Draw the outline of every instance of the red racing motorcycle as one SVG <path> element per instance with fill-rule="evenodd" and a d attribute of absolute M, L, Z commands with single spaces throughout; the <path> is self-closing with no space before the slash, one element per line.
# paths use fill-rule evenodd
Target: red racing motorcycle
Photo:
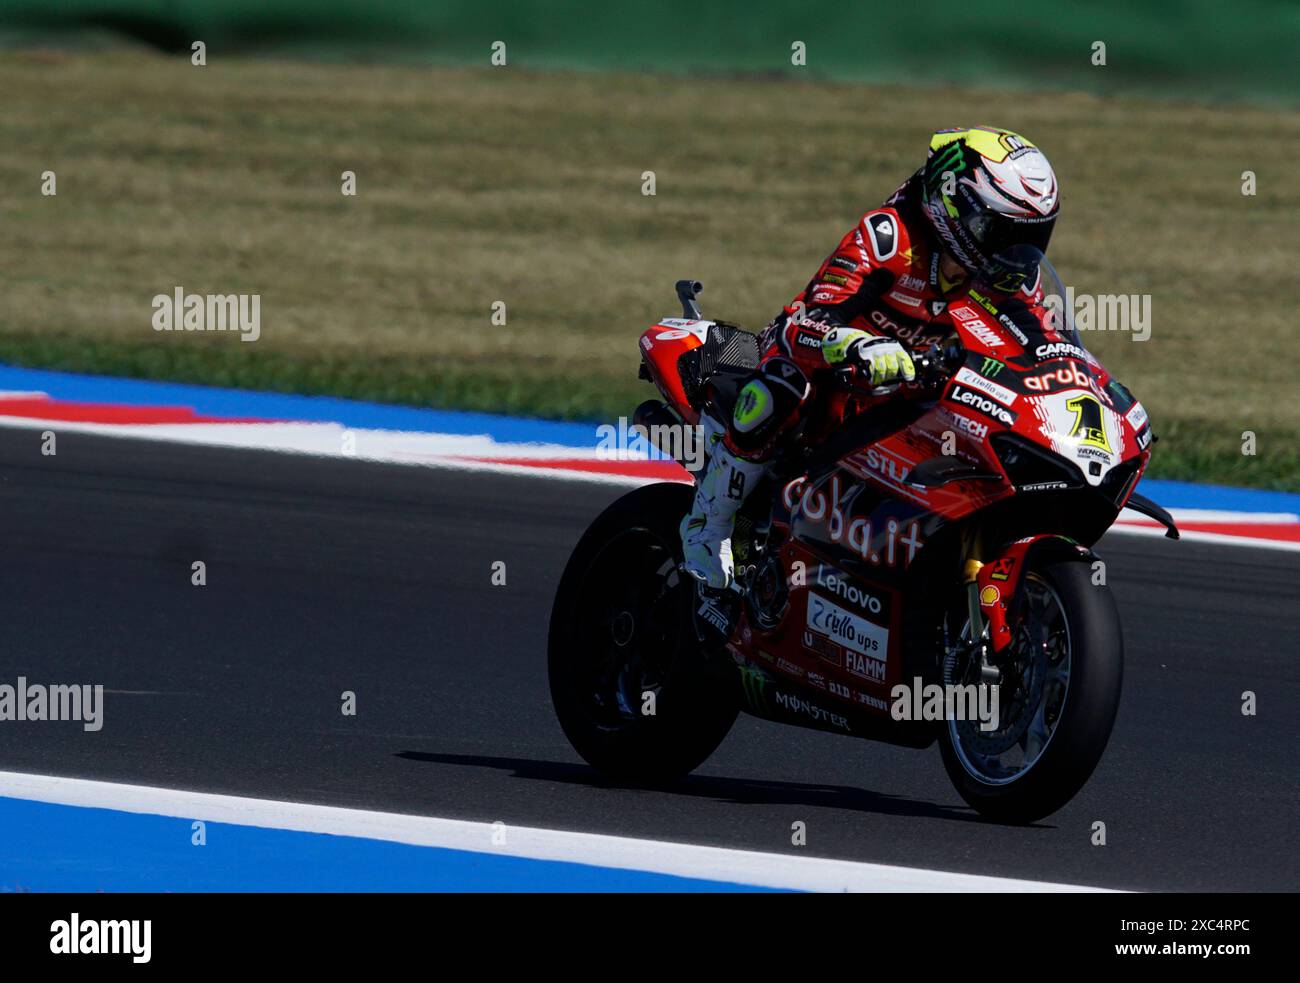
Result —
<path fill-rule="evenodd" d="M 1122 633 L 1103 565 L 1091 549 L 1127 505 L 1178 532 L 1168 512 L 1133 491 L 1150 456 L 1153 435 L 1144 407 L 1085 349 L 1066 311 L 1044 321 L 1024 304 L 999 306 L 998 295 L 973 289 L 948 307 L 943 337 L 922 346 L 917 383 L 870 390 L 848 369 L 817 389 L 862 410 L 815 439 L 794 439 L 737 515 L 733 544 L 739 592 L 721 638 L 703 622 L 711 607 L 693 579 L 682 573 L 678 524 L 691 505 L 691 486 L 668 482 L 638 487 L 607 508 L 581 537 L 561 578 L 550 622 L 548 663 L 553 706 L 569 741 L 586 761 L 613 780 L 661 786 L 701 765 L 726 736 L 740 709 L 765 719 L 920 749 L 939 742 L 945 768 L 962 798 L 982 814 L 1003 822 L 1031 823 L 1070 801 L 1091 775 L 1109 739 L 1122 690 Z M 685 465 L 698 464 L 689 440 L 665 441 L 665 435 L 695 433 L 702 411 L 726 419 L 739 387 L 760 358 L 757 336 L 730 324 L 703 319 L 696 300 L 701 284 L 678 282 L 683 318 L 663 320 L 641 336 L 642 373 L 664 396 L 639 406 L 634 422 Z M 1045 297 L 1067 296 L 1055 270 L 1045 260 L 1039 270 Z M 800 426 L 818 426 L 815 409 Z"/>

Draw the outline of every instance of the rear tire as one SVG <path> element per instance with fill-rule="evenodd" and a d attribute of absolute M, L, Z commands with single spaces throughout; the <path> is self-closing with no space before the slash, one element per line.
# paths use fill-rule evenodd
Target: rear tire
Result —
<path fill-rule="evenodd" d="M 1064 616 L 1069 646 L 1068 682 L 1055 727 L 1036 759 L 1020 774 L 1000 780 L 983 773 L 981 758 L 964 745 L 956 723 L 946 720 L 940 735 L 941 755 L 950 778 L 963 799 L 985 817 L 1016 824 L 1030 823 L 1057 811 L 1075 795 L 1092 774 L 1108 742 L 1118 708 L 1122 681 L 1122 637 L 1117 611 L 1109 588 L 1092 584 L 1089 565 L 1075 558 L 1035 565 L 1024 575 L 1046 584 Z"/>
<path fill-rule="evenodd" d="M 682 558 L 678 524 L 691 505 L 690 485 L 663 483 L 637 488 L 608 507 L 582 536 L 566 567 L 555 598 L 549 630 L 548 665 L 552 701 L 562 729 L 576 751 L 605 777 L 630 784 L 659 785 L 681 779 L 708 758 L 728 733 L 739 711 L 738 688 L 729 673 L 712 668 L 700 651 L 691 616 L 695 585 L 675 571 Z"/>

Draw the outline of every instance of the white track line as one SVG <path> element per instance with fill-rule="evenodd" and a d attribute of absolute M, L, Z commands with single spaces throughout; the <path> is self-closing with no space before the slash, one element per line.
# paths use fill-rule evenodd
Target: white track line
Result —
<path fill-rule="evenodd" d="M 0 772 L 0 797 L 265 828 L 347 836 L 539 860 L 556 861 L 766 887 L 828 892 L 1093 892 L 1100 889 L 1079 886 L 810 857 L 804 857 L 577 832 L 504 825 L 505 844 L 492 845 L 503 829 L 492 823 L 426 817 L 49 776 Z"/>
<path fill-rule="evenodd" d="M 1300 552 L 1300 543 L 1277 540 L 1270 540 L 1194 530 L 1180 530 L 1181 540 L 1231 546 L 1294 552 Z M 1155 538 L 1166 538 L 1164 526 L 1144 526 L 1117 524 L 1110 527 L 1106 535 L 1117 534 L 1143 536 Z"/>

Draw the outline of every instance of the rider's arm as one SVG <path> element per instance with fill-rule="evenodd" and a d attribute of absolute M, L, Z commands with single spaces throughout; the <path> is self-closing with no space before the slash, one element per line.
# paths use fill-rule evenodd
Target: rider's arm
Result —
<path fill-rule="evenodd" d="M 810 301 L 802 327 L 792 317 L 787 329 L 794 331 L 793 346 L 806 345 L 813 339 L 801 342 L 799 331 L 814 335 L 824 364 L 833 367 L 854 364 L 862 366 L 875 386 L 897 378 L 914 379 L 914 367 L 905 349 L 893 338 L 872 326 L 868 316 L 882 294 L 891 288 L 896 277 L 885 265 L 874 265 L 869 261 L 860 229 L 850 234 L 827 260 L 805 292 Z"/>
<path fill-rule="evenodd" d="M 786 309 L 783 323 L 773 325 L 777 330 L 777 342 L 785 354 L 807 369 L 814 370 L 834 364 L 822 342 L 829 331 L 836 328 L 853 331 L 856 337 L 875 337 L 881 334 L 864 321 L 852 322 L 865 317 L 878 297 L 892 285 L 893 275 L 885 268 L 872 269 L 860 259 L 853 241 L 854 233 L 850 233 L 835 252 L 828 257 L 799 299 Z"/>
<path fill-rule="evenodd" d="M 911 379 L 915 371 L 905 350 L 884 330 L 873 326 L 870 315 L 894 284 L 896 270 L 904 261 L 906 240 L 905 231 L 897 212 L 888 207 L 868 212 L 828 256 L 801 295 L 771 326 L 777 346 L 808 371 L 850 363 L 862 365 L 876 383 L 893 378 Z"/>

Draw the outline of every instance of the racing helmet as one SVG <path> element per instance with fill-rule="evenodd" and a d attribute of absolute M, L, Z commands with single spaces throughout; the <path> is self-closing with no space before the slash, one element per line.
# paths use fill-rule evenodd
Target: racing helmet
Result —
<path fill-rule="evenodd" d="M 970 274 L 982 274 L 1014 246 L 1028 246 L 1045 254 L 1059 210 L 1059 191 L 1055 173 L 1043 152 L 1023 137 L 1008 130 L 986 126 L 937 130 L 930 143 L 928 158 L 922 172 L 922 209 L 943 247 Z"/>

